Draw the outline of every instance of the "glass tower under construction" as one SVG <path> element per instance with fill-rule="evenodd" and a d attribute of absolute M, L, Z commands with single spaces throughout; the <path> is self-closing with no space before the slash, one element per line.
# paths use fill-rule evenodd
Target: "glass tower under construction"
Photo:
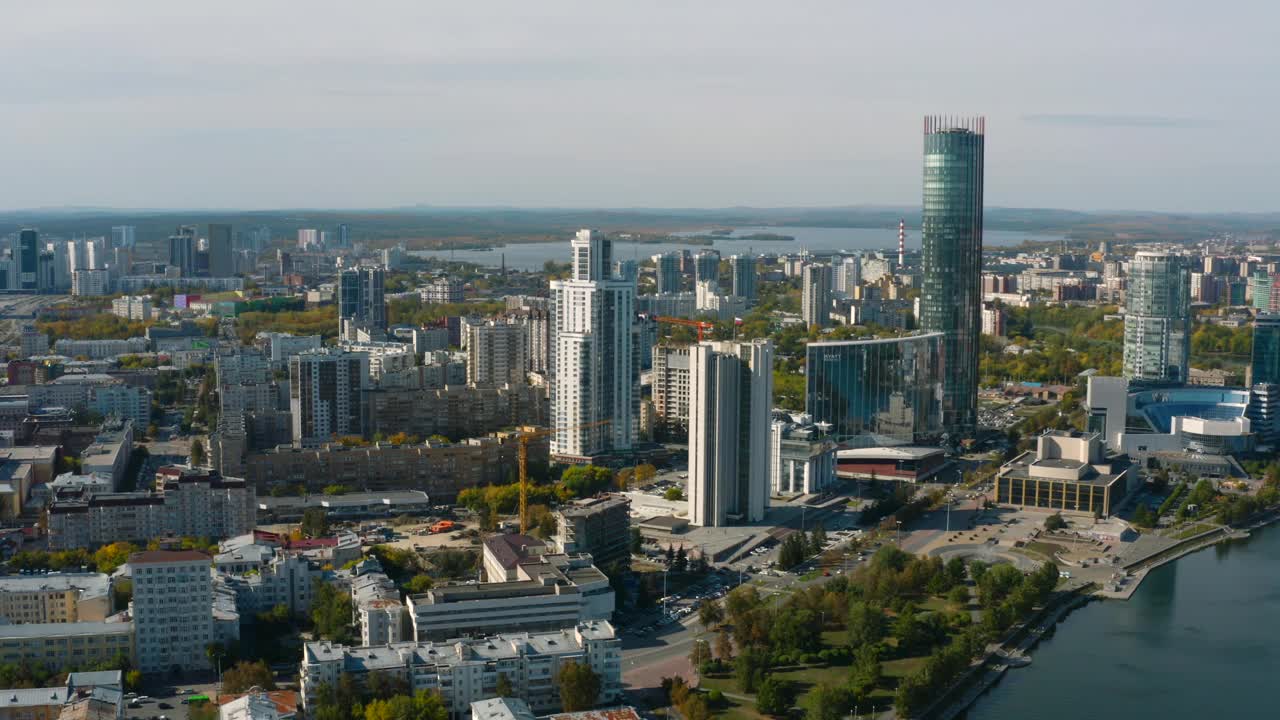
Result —
<path fill-rule="evenodd" d="M 976 430 L 979 340 L 980 332 L 984 162 L 984 118 L 957 119 L 928 116 L 925 120 L 922 225 L 922 257 L 923 283 L 920 304 L 920 328 L 942 333 L 943 425 L 947 432 L 966 435 Z"/>

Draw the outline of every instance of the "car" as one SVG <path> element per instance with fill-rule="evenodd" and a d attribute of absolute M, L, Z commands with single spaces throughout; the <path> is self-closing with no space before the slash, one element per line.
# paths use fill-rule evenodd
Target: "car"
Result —
<path fill-rule="evenodd" d="M 173 706 L 168 703 L 161 702 L 156 706 L 160 709 L 172 709 Z M 182 702 L 183 704 L 187 704 L 189 700 L 183 699 Z"/>

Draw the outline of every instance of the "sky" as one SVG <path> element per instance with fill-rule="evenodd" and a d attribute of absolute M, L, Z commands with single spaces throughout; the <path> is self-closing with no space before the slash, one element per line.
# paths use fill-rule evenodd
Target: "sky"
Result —
<path fill-rule="evenodd" d="M 1280 210 L 1274 171 L 1280 164 L 1280 139 L 1267 118 L 1280 117 L 1280 44 L 1274 40 L 1280 5 L 1256 1 L 913 2 L 768 0 L 682 2 L 454 1 L 104 2 L 0 0 L 0 209 L 72 206 L 139 208 L 366 208 L 420 204 L 585 207 L 659 207 L 919 205 L 922 119 L 925 114 L 986 116 L 986 202 L 988 206 L 1200 212 Z"/>

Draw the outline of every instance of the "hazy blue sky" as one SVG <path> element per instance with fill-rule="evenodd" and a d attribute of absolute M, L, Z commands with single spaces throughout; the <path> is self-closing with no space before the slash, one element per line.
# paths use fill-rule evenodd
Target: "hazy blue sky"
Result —
<path fill-rule="evenodd" d="M 349 2 L 58 2 L 0 3 L 0 208 L 72 205 L 147 207 L 371 207 L 420 203 L 584 206 L 661 206 L 919 204 L 921 118 L 925 113 L 986 114 L 988 206 L 1186 210 L 1279 210 L 1280 139 L 1266 118 L 1280 118 L 1280 44 L 1274 35 L 1280 12 L 1272 2 L 1100 2 L 826 2 L 735 0 L 731 2 Z"/>

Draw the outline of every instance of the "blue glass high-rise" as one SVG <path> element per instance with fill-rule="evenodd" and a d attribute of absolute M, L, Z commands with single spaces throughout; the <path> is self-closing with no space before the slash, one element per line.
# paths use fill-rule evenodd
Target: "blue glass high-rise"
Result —
<path fill-rule="evenodd" d="M 984 118 L 958 119 L 927 117 L 924 126 L 924 156 L 922 224 L 922 259 L 923 279 L 920 306 L 920 328 L 942 333 L 943 425 L 950 433 L 967 434 L 976 430 L 979 340 L 980 332 L 984 164 Z"/>

